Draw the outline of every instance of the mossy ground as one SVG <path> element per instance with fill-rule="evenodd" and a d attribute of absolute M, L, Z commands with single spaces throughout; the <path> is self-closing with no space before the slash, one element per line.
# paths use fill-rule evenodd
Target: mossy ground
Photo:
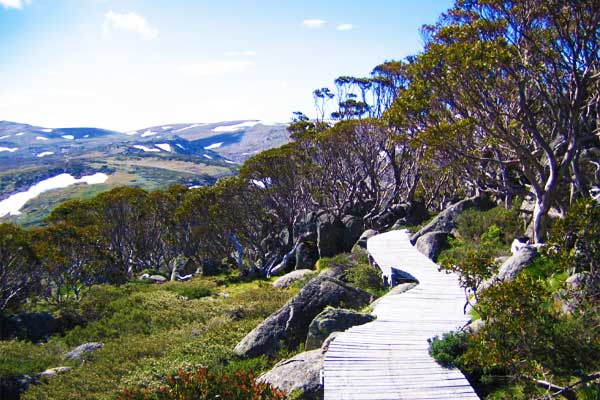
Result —
<path fill-rule="evenodd" d="M 24 374 L 34 375 L 50 367 L 71 366 L 74 370 L 37 385 L 32 385 L 22 399 L 111 399 L 123 388 L 137 386 L 155 387 L 163 382 L 166 376 L 174 371 L 202 366 L 214 370 L 260 372 L 266 369 L 275 361 L 264 357 L 248 360 L 238 360 L 233 353 L 234 345 L 267 316 L 279 308 L 297 291 L 297 287 L 286 290 L 273 289 L 269 281 L 260 281 L 232 283 L 227 277 L 200 277 L 187 282 L 176 282 L 159 285 L 140 283 L 131 283 L 119 287 L 102 285 L 92 287 L 80 303 L 61 308 L 62 313 L 71 313 L 87 323 L 67 331 L 65 335 L 52 337 L 47 343 L 39 344 L 16 340 L 0 341 L 0 377 Z M 104 347 L 77 361 L 66 361 L 63 354 L 73 347 L 91 341 L 105 343 Z"/>

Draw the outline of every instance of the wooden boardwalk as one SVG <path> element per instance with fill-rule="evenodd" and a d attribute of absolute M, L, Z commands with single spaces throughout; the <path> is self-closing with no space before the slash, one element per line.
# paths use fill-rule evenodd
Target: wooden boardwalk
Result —
<path fill-rule="evenodd" d="M 470 318 L 463 314 L 464 292 L 459 286 L 456 276 L 438 271 L 438 266 L 413 247 L 406 231 L 392 231 L 372 237 L 367 244 L 368 251 L 386 275 L 390 273 L 392 267 L 402 270 L 418 279 L 419 285 L 407 292 L 400 294 L 391 294 L 383 296 L 373 311 L 378 320 L 364 325 L 353 327 L 338 336 L 331 344 L 325 357 L 323 372 L 325 400 L 449 399 L 479 399 L 461 372 L 455 369 L 446 369 L 437 364 L 428 353 L 428 339 L 463 326 Z"/>

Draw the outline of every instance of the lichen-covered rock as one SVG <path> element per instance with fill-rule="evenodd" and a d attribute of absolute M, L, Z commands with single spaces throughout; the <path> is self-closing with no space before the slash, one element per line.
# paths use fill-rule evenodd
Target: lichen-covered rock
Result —
<path fill-rule="evenodd" d="M 343 244 L 345 227 L 341 220 L 332 214 L 328 213 L 324 213 L 318 216 L 316 224 L 317 234 L 317 243 L 320 258 L 327 257 L 331 257 L 343 252 Z"/>
<path fill-rule="evenodd" d="M 320 377 L 320 371 L 323 364 L 324 356 L 321 349 L 301 353 L 287 360 L 280 362 L 273 367 L 273 369 L 259 377 L 258 381 L 267 383 L 289 393 L 298 391 L 302 394 L 297 398 L 309 400 L 323 399 L 323 387 Z"/>
<path fill-rule="evenodd" d="M 330 334 L 323 342 L 321 346 L 321 351 L 324 355 L 328 351 L 331 344 L 342 332 L 336 331 Z"/>
<path fill-rule="evenodd" d="M 434 232 L 429 232 L 423 235 L 416 240 L 415 246 L 419 251 L 430 259 L 436 261 L 439 254 L 444 248 L 447 244 L 448 233 L 441 231 L 432 231 Z"/>
<path fill-rule="evenodd" d="M 310 281 L 302 290 L 280 309 L 271 315 L 239 342 L 233 351 L 238 355 L 244 357 L 254 357 L 264 354 L 269 354 L 278 350 L 282 344 L 288 348 L 292 348 L 305 341 L 309 326 L 315 316 L 328 306 L 338 307 L 359 308 L 369 303 L 371 295 L 364 291 L 352 287 L 337 279 L 320 275 Z"/>
<path fill-rule="evenodd" d="M 154 283 L 162 283 L 167 282 L 168 279 L 166 277 L 159 275 L 150 275 L 146 273 L 140 276 L 139 279 L 142 280 Z"/>
<path fill-rule="evenodd" d="M 537 247 L 523 247 L 501 265 L 496 278 L 501 281 L 512 281 L 518 274 L 522 270 L 532 262 L 538 255 Z"/>
<path fill-rule="evenodd" d="M 504 262 L 499 269 L 498 273 L 490 279 L 484 282 L 479 286 L 478 290 L 482 290 L 489 287 L 496 282 L 512 281 L 524 268 L 531 264 L 534 259 L 538 256 L 538 251 L 536 247 L 532 246 L 529 246 L 522 248 Z"/>
<path fill-rule="evenodd" d="M 86 354 L 97 350 L 103 347 L 105 345 L 102 343 L 89 342 L 91 343 L 86 343 L 76 347 L 65 355 L 65 359 L 71 360 L 78 359 L 82 357 Z"/>
<path fill-rule="evenodd" d="M 344 309 L 327 308 L 316 316 L 311 323 L 309 327 L 305 347 L 306 350 L 311 350 L 319 348 L 332 332 L 342 332 L 353 326 L 364 324 L 376 320 L 374 316 Z"/>
<path fill-rule="evenodd" d="M 312 240 L 307 240 L 307 241 L 300 243 L 296 249 L 295 258 L 295 270 L 314 269 L 316 261 L 319 259 L 318 249 L 316 245 L 316 241 Z"/>
<path fill-rule="evenodd" d="M 285 289 L 295 282 L 302 279 L 307 275 L 315 271 L 308 269 L 298 269 L 300 270 L 295 270 L 287 274 L 280 277 L 274 281 L 272 286 L 275 288 Z"/>
<path fill-rule="evenodd" d="M 369 229 L 362 233 L 352 249 L 352 252 L 356 252 L 362 249 L 362 250 L 366 250 L 367 246 L 367 243 L 368 239 L 378 234 L 377 230 Z"/>

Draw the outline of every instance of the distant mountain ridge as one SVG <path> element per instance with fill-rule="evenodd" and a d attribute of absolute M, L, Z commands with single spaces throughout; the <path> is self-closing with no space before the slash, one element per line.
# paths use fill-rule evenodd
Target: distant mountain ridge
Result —
<path fill-rule="evenodd" d="M 127 132 L 120 132 L 91 127 L 59 128 L 48 128 L 7 121 L 0 121 L 0 201 L 20 192 L 45 179 L 64 173 L 72 174 L 75 178 L 100 172 L 107 174 L 109 178 L 105 183 L 89 187 L 81 185 L 46 193 L 27 203 L 20 217 L 7 217 L 12 221 L 25 224 L 39 223 L 54 205 L 69 198 L 88 197 L 100 191 L 123 185 L 136 186 L 148 189 L 162 188 L 172 184 L 183 184 L 189 186 L 210 185 L 221 177 L 235 174 L 239 164 L 251 156 L 266 149 L 279 146 L 289 141 L 286 123 L 276 123 L 257 120 L 235 120 L 212 123 L 182 123 L 154 126 Z"/>

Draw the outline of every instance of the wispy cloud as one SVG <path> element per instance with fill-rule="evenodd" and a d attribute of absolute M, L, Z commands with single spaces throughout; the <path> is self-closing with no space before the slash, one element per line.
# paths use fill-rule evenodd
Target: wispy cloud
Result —
<path fill-rule="evenodd" d="M 325 24 L 326 22 L 325 20 L 317 19 L 306 19 L 302 21 L 302 26 L 306 27 L 307 28 L 319 28 Z"/>
<path fill-rule="evenodd" d="M 134 33 L 146 40 L 155 39 L 158 35 L 158 30 L 152 27 L 146 19 L 146 18 L 135 13 L 131 12 L 123 14 L 117 13 L 111 10 L 105 16 L 103 27 L 104 34 L 108 36 L 112 30 Z"/>
<path fill-rule="evenodd" d="M 245 50 L 243 51 L 228 51 L 224 53 L 225 55 L 229 57 L 242 56 L 247 56 L 249 57 L 256 56 L 256 52 L 249 50 Z"/>
<path fill-rule="evenodd" d="M 230 73 L 244 70 L 255 66 L 256 64 L 251 61 L 211 61 L 207 62 L 184 65 L 178 68 L 179 72 L 189 77 L 196 78 L 202 78 Z"/>
<path fill-rule="evenodd" d="M 345 24 L 341 24 L 337 25 L 336 29 L 339 31 L 346 31 L 354 29 L 354 25 L 353 24 L 343 23 Z"/>
<path fill-rule="evenodd" d="M 0 0 L 0 5 L 1 5 L 5 8 L 7 8 L 22 9 L 23 5 L 29 4 L 31 0 Z"/>

